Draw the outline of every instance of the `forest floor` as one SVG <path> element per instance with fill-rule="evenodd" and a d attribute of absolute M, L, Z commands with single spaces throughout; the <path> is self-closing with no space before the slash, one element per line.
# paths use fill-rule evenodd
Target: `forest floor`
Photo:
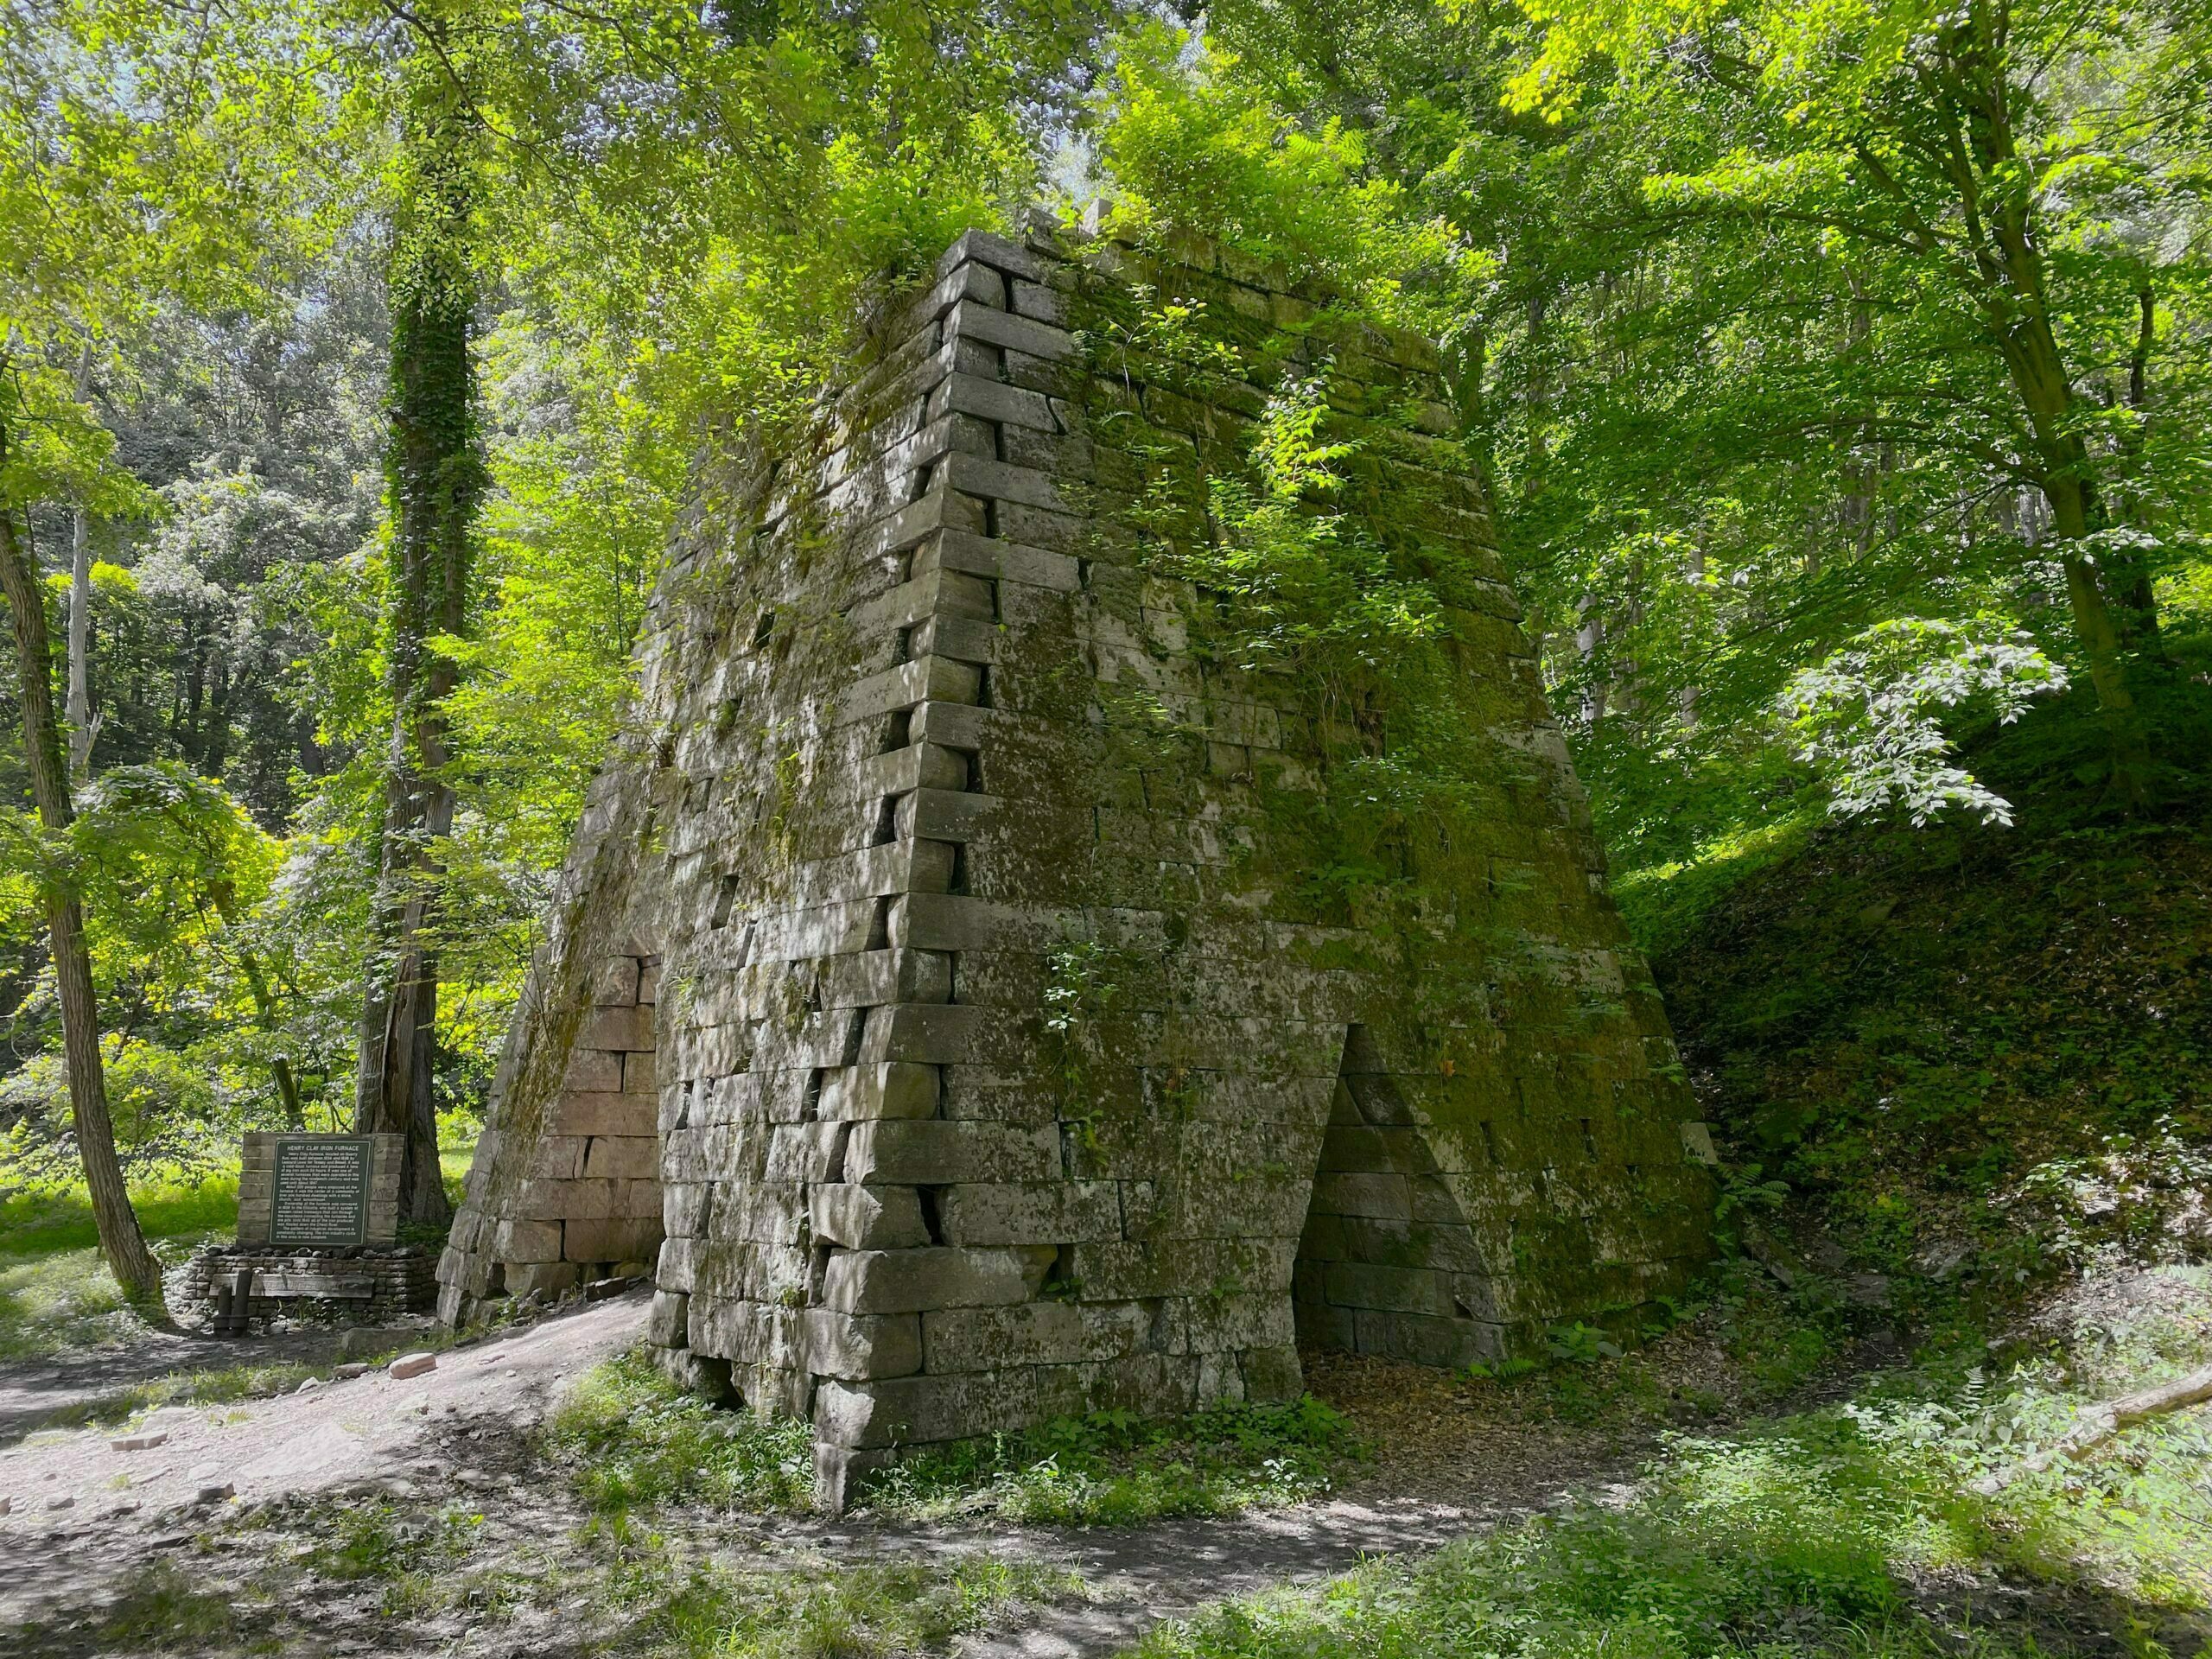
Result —
<path fill-rule="evenodd" d="M 623 1396 L 618 1440 L 582 1460 L 557 1433 L 561 1395 L 590 1391 L 642 1332 L 644 1299 L 632 1295 L 500 1331 L 438 1354 L 436 1368 L 403 1382 L 378 1370 L 264 1399 L 138 1408 L 111 1391 L 78 1409 L 129 1414 L 118 1422 L 41 1431 L 0 1456 L 0 1656 L 310 1654 L 579 1656 L 604 1653 L 834 1656 L 956 1653 L 971 1659 L 1115 1655 L 1141 1638 L 1157 1656 L 1461 1652 L 1419 1639 L 1465 1611 L 1422 1602 L 1472 1550 L 1494 1590 L 1558 1568 L 1545 1554 L 1600 1534 L 1605 1547 L 1567 1574 L 1630 1586 L 1694 1584 L 1678 1554 L 1718 1505 L 1749 1502 L 1705 1548 L 1745 1581 L 1789 1571 L 1763 1532 L 1805 1534 L 1840 1588 L 1790 1588 L 1813 1618 L 1825 1593 L 1910 1639 L 1864 1653 L 2191 1655 L 2212 1647 L 2212 1558 L 2200 1527 L 2203 1412 L 2135 1436 L 2114 1464 L 2124 1481 L 2181 1484 L 2135 1507 L 2152 1520 L 2146 1535 L 2114 1541 L 2051 1488 L 1961 1517 L 1974 1459 L 1953 1457 L 1930 1490 L 1913 1443 L 1936 1420 L 1900 1404 L 1897 1344 L 1887 1333 L 1842 1345 L 1780 1399 L 1762 1386 L 1722 1312 L 1708 1313 L 1635 1354 L 1495 1382 L 1341 1355 L 1309 1355 L 1312 1388 L 1352 1426 L 1322 1492 L 1297 1502 L 1084 1528 L 1018 1523 L 999 1513 L 926 1521 L 892 1507 L 838 1521 L 712 1500 L 652 1459 L 712 1455 L 636 1427 L 653 1414 Z M 2101 1356 L 2100 1380 L 2173 1366 L 2212 1347 L 2212 1281 L 2197 1270 L 2120 1270 L 2086 1280 L 2014 1333 L 2017 1341 Z M 1865 1507 L 1879 1524 L 1870 1541 L 1846 1494 L 1807 1490 L 1804 1448 L 1835 1464 L 1838 1408 L 1891 1417 L 1834 1465 L 1900 1491 Z M 1693 1645 L 1630 1645 L 1632 1655 L 1758 1646 L 1715 1627 Z M 168 1438 L 143 1450 L 110 1448 L 122 1428 Z M 619 1501 L 608 1501 L 605 1471 L 628 1460 Z M 1700 1493 L 1698 1514 L 1667 1515 L 1686 1490 Z M 1412 1617 L 1413 1630 L 1362 1627 Z"/>
<path fill-rule="evenodd" d="M 312 1634 L 315 1651 L 514 1654 L 599 1650 L 633 1617 L 587 1634 L 567 1590 L 605 1576 L 608 1560 L 640 1547 L 594 1525 L 591 1508 L 549 1468 L 533 1438 L 562 1384 L 637 1343 L 645 1300 L 635 1294 L 445 1351 L 434 1370 L 400 1382 L 379 1370 L 264 1399 L 137 1409 L 87 1362 L 77 1396 L 46 1395 L 66 1417 L 108 1404 L 130 1414 L 107 1425 L 45 1430 L 0 1454 L 0 1488 L 13 1512 L 0 1520 L 0 1554 L 20 1569 L 0 1575 L 1 1652 L 112 1654 L 178 1640 L 283 1651 Z M 1479 1525 L 1537 1511 L 1575 1482 L 1628 1472 L 1651 1427 L 1599 1433 L 1536 1418 L 1512 1421 L 1442 1372 L 1319 1355 L 1315 1388 L 1347 1408 L 1369 1448 L 1329 1497 L 1282 1509 L 1174 1518 L 1137 1528 L 1051 1528 L 661 1510 L 653 1516 L 654 1551 L 670 1560 L 741 1559 L 753 1573 L 781 1563 L 802 1576 L 828 1568 L 919 1572 L 921 1591 L 982 1562 L 1014 1571 L 998 1600 L 1014 1629 L 969 1633 L 963 1653 L 1040 1655 L 1113 1652 L 1161 1618 L 1219 1599 L 1331 1573 L 1377 1555 L 1434 1548 Z M 283 1572 L 315 1553 L 345 1509 L 379 1517 L 378 1537 L 354 1536 L 344 1548 L 454 1563 L 506 1588 L 496 1618 L 463 1596 L 401 1637 L 386 1572 Z M 472 1516 L 458 1560 L 442 1536 L 457 1509 Z M 136 1372 L 173 1359 L 171 1338 L 126 1364 Z M 1684 1376 L 1707 1376 L 1711 1358 L 1679 1344 Z M 111 1449 L 124 1433 L 162 1439 L 144 1449 Z M 313 1339 L 276 1338 L 296 1359 Z"/>

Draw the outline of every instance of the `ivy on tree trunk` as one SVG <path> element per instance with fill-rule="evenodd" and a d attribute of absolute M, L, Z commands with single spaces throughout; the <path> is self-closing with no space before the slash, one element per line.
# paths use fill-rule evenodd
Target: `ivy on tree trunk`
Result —
<path fill-rule="evenodd" d="M 362 1029 L 355 1120 L 360 1131 L 407 1135 L 402 1179 L 402 1215 L 435 1224 L 450 1217 L 437 1159 L 434 1091 L 442 876 L 437 848 L 451 832 L 454 804 L 445 700 L 457 682 L 457 665 L 435 643 L 466 629 L 475 515 L 485 485 L 471 349 L 477 296 L 470 236 L 480 135 L 468 86 L 466 46 L 446 22 L 422 19 L 423 41 L 407 71 L 410 81 L 391 251 L 391 421 L 387 473 L 392 519 L 387 683 L 393 711 L 379 846 L 379 884 Z"/>

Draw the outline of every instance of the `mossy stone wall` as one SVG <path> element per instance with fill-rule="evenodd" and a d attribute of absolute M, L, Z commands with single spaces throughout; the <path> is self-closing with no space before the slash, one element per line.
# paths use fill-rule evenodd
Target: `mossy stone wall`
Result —
<path fill-rule="evenodd" d="M 607 975 L 658 968 L 652 1052 L 659 1208 L 654 1338 L 676 1364 L 815 1425 L 823 1498 L 893 1451 L 1110 1405 L 1154 1414 L 1299 1390 L 1300 1339 L 1450 1364 L 1531 1346 L 1559 1320 L 1623 1319 L 1680 1287 L 1705 1251 L 1709 1177 L 1684 1148 L 1691 1106 L 1656 995 L 1606 896 L 1599 851 L 1425 340 L 1339 316 L 1265 269 L 1195 242 L 1163 253 L 1040 231 L 1017 243 L 971 233 L 944 255 L 931 287 L 880 321 L 868 365 L 778 456 L 734 459 L 702 485 L 650 618 L 638 707 L 601 783 L 506 1060 L 493 1126 L 442 1274 L 448 1317 L 514 1285 L 512 1246 L 562 1195 L 539 1176 Z M 1211 480 L 1249 473 L 1258 422 L 1294 379 L 1325 400 L 1344 522 L 1437 602 L 1419 708 L 1249 652 L 1249 619 L 1190 574 L 1224 535 Z M 1370 798 L 1415 721 L 1455 760 L 1403 810 Z"/>

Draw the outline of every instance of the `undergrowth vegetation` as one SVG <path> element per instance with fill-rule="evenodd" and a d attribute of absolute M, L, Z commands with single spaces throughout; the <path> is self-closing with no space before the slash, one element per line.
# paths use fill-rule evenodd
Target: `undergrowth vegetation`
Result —
<path fill-rule="evenodd" d="M 35 1255 L 0 1254 L 0 1361 L 22 1361 L 130 1336 L 139 1325 L 95 1249 Z"/>
<path fill-rule="evenodd" d="M 90 1205 L 81 1181 L 10 1181 L 0 1172 L 7 1189 L 0 1196 L 0 1361 L 32 1359 L 137 1336 L 141 1329 L 99 1255 Z M 234 1225 L 237 1205 L 235 1174 L 200 1175 L 172 1169 L 134 1187 L 132 1197 L 144 1233 L 164 1267 L 180 1262 L 194 1242 Z"/>
<path fill-rule="evenodd" d="M 329 1505 L 314 1517 L 313 1540 L 298 1560 L 305 1569 L 340 1582 L 376 1581 L 385 1586 L 383 1611 L 397 1615 L 430 1605 L 437 1592 L 438 1579 L 468 1559 L 475 1534 L 484 1522 L 483 1514 L 452 1505 L 425 1516 L 408 1516 L 390 1502 Z"/>
<path fill-rule="evenodd" d="M 1996 1381 L 1974 1374 L 1955 1389 L 1910 1375 L 1847 1404 L 1790 1415 L 1732 1434 L 1671 1435 L 1634 1488 L 1573 1498 L 1541 1519 L 1471 1538 L 1419 1561 L 1372 1564 L 1321 1587 L 1233 1603 L 1157 1632 L 1137 1649 L 1151 1659 L 1348 1659 L 1352 1656 L 1704 1656 L 2044 1654 L 2082 1638 L 2141 1655 L 2194 1651 L 2212 1635 L 2212 1481 L 2206 1477 L 2207 1425 L 2185 1416 L 2146 1426 L 2109 1454 L 2034 1472 L 2029 1460 L 2054 1446 L 2104 1393 L 2161 1378 L 2212 1353 L 2212 1302 L 2202 1272 L 2165 1274 L 2148 1306 L 2080 1329 Z"/>
<path fill-rule="evenodd" d="M 1177 1419 L 1154 1420 L 1114 1409 L 1052 1420 L 1020 1433 L 1001 1434 L 916 1453 L 866 1478 L 858 1503 L 880 1517 L 912 1520 L 993 1517 L 1026 1522 L 1125 1525 L 1174 1516 L 1221 1515 L 1251 1507 L 1295 1503 L 1329 1491 L 1341 1470 L 1365 1453 L 1347 1416 L 1311 1396 L 1281 1405 L 1225 1404 Z M 543 1444 L 594 1515 L 607 1522 L 663 1505 L 768 1512 L 806 1510 L 813 1497 L 810 1430 L 804 1421 L 718 1408 L 676 1388 L 640 1351 L 599 1365 L 571 1390 L 547 1424 Z"/>
<path fill-rule="evenodd" d="M 810 1429 L 802 1420 L 721 1410 L 676 1388 L 642 1352 L 633 1351 L 595 1368 L 569 1392 L 545 1427 L 543 1443 L 550 1454 L 568 1471 L 580 1497 L 601 1516 L 618 1516 L 635 1509 L 679 1503 L 727 1509 L 800 1511 L 810 1504 L 812 1475 Z"/>
<path fill-rule="evenodd" d="M 174 1371 L 74 1400 L 57 1408 L 44 1419 L 44 1428 L 55 1429 L 86 1424 L 111 1427 L 124 1424 L 143 1414 L 168 1406 L 227 1404 L 272 1397 L 294 1391 L 310 1376 L 326 1377 L 330 1369 L 294 1362 L 248 1362 L 233 1365 Z"/>
<path fill-rule="evenodd" d="M 625 1516 L 597 1521 L 569 1538 L 518 1555 L 496 1521 L 470 1504 L 321 1501 L 270 1510 L 219 1532 L 189 1567 L 159 1558 L 131 1573 L 124 1592 L 89 1627 L 99 1652 L 159 1650 L 203 1656 L 329 1651 L 315 1609 L 336 1603 L 372 1618 L 381 1652 L 450 1624 L 513 1633 L 519 1616 L 560 1603 L 565 1634 L 579 1651 L 620 1653 L 644 1659 L 883 1659 L 944 1651 L 960 1637 L 1006 1622 L 1034 1603 L 1086 1597 L 1084 1581 L 1063 1567 L 971 1554 L 932 1560 L 833 1563 L 811 1554 L 736 1558 L 645 1529 Z M 258 1561 L 244 1581 L 210 1576 L 210 1560 L 237 1550 Z M 35 1653 L 53 1631 L 17 1631 Z M 0 1653 L 19 1650 L 0 1635 Z"/>
<path fill-rule="evenodd" d="M 625 1649 L 677 1659 L 874 1659 L 880 1656 L 944 1652 L 957 1637 L 992 1626 L 1028 1604 L 1081 1594 L 1083 1581 L 1071 1572 L 1038 1563 L 964 1554 L 948 1560 L 876 1561 L 747 1569 L 649 1546 L 626 1551 L 610 1571 L 608 1590 L 613 1604 L 634 1620 L 625 1637 Z"/>
<path fill-rule="evenodd" d="M 2203 1250 L 2212 1239 L 2205 1204 L 2207 1103 L 2212 1093 L 2212 843 L 2188 828 L 2083 829 L 2033 840 L 2012 831 L 1827 832 L 1721 899 L 1656 965 L 1705 1100 L 1739 1165 L 1781 1179 L 1801 1198 L 1777 1230 L 1808 1268 L 1882 1275 L 1898 1313 L 1920 1327 L 1989 1318 L 2030 1287 L 2113 1253 L 2141 1262 Z"/>
<path fill-rule="evenodd" d="M 864 1505 L 884 1516 L 923 1520 L 988 1516 L 1017 1522 L 1079 1525 L 1135 1523 L 1173 1516 L 1221 1515 L 1251 1507 L 1294 1504 L 1330 1491 L 1340 1470 L 1364 1453 L 1347 1416 L 1309 1395 L 1284 1404 L 1224 1404 L 1179 1419 L 1148 1420 L 1126 1411 L 1107 1410 L 1053 1420 L 1020 1434 L 1002 1434 L 911 1457 L 874 1476 L 864 1488 Z"/>

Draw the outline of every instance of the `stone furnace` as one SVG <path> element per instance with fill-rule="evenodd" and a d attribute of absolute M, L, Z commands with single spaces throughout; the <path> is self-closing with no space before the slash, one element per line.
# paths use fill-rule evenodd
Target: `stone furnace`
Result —
<path fill-rule="evenodd" d="M 931 286 L 875 323 L 863 363 L 798 436 L 706 468 L 645 625 L 634 709 L 588 798 L 439 1277 L 449 1320 L 496 1298 L 651 1272 L 653 1338 L 672 1365 L 766 1410 L 811 1419 L 823 1501 L 893 1452 L 1109 1405 L 1158 1414 L 1299 1392 L 1301 1343 L 1454 1366 L 1538 1344 L 1556 1323 L 1624 1324 L 1681 1284 L 1704 1252 L 1710 1180 L 1661 1002 L 1608 898 L 1587 814 L 1423 339 L 1345 319 L 1255 262 L 1192 241 L 1164 254 L 1039 229 L 1020 244 L 971 232 L 944 254 Z M 1267 594 L 1206 585 L 1238 535 L 1264 533 L 1427 582 L 1432 658 L 1451 670 L 1423 709 L 1426 751 L 1462 756 L 1447 790 L 1406 777 L 1407 717 L 1268 647 Z M 1335 475 L 1290 515 L 1328 508 L 1328 547 L 1299 543 L 1252 486 L 1254 440 L 1292 396 L 1311 398 Z"/>

